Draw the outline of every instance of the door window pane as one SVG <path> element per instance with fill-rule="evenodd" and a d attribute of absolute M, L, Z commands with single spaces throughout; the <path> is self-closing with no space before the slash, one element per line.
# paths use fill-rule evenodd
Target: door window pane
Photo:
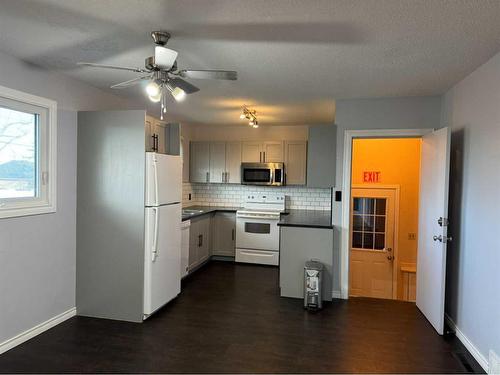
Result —
<path fill-rule="evenodd" d="M 352 238 L 352 248 L 371 250 L 383 250 L 385 246 L 386 217 L 387 198 L 353 197 Z"/>
<path fill-rule="evenodd" d="M 363 227 L 363 216 L 359 215 L 353 215 L 353 231 L 362 231 Z"/>
<path fill-rule="evenodd" d="M 22 112 L 6 108 L 0 107 L 0 199 L 37 197 L 37 125 L 38 119 L 36 114 Z"/>
<path fill-rule="evenodd" d="M 360 232 L 353 232 L 352 245 L 353 248 L 362 248 L 362 233 Z"/>
<path fill-rule="evenodd" d="M 385 247 L 385 234 L 377 233 L 375 235 L 375 244 L 374 248 L 377 250 L 383 250 Z"/>
<path fill-rule="evenodd" d="M 364 208 L 363 213 L 366 214 L 374 214 L 375 203 L 375 199 L 373 198 L 364 198 Z"/>
<path fill-rule="evenodd" d="M 373 233 L 364 233 L 363 236 L 363 248 L 366 249 L 373 249 L 374 245 L 373 240 L 374 242 L 374 237 Z"/>
<path fill-rule="evenodd" d="M 386 215 L 386 198 L 377 198 L 376 201 L 376 214 L 379 215 Z"/>
<path fill-rule="evenodd" d="M 375 232 L 385 232 L 385 216 L 376 216 L 375 219 Z"/>

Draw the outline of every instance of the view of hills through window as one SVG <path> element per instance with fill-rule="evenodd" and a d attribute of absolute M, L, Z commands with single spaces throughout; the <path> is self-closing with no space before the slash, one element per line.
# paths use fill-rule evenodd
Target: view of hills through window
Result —
<path fill-rule="evenodd" d="M 37 195 L 36 150 L 37 115 L 0 107 L 0 199 L 11 198 L 19 198 L 34 197 Z"/>

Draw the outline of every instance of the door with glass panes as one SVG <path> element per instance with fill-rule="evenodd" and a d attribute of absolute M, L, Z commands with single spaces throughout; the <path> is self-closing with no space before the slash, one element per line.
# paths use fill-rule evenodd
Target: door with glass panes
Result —
<path fill-rule="evenodd" d="M 396 193 L 394 189 L 352 188 L 351 201 L 351 216 L 349 284 L 349 295 L 389 299 L 393 299 L 393 281 L 395 258 L 394 250 L 395 206 Z"/>

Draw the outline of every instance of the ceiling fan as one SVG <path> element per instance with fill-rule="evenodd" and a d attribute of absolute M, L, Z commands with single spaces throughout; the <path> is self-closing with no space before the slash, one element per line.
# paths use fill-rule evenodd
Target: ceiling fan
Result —
<path fill-rule="evenodd" d="M 78 65 L 109 69 L 129 71 L 142 74 L 140 76 L 111 86 L 112 89 L 121 89 L 135 85 L 145 81 L 149 81 L 146 87 L 146 92 L 150 100 L 154 102 L 161 102 L 161 120 L 166 110 L 166 93 L 169 92 L 177 102 L 184 99 L 186 95 L 199 91 L 199 88 L 183 79 L 212 79 L 233 80 L 237 79 L 237 71 L 211 70 L 179 70 L 176 61 L 178 54 L 177 52 L 166 47 L 165 46 L 170 38 L 170 33 L 163 31 L 152 31 L 151 36 L 155 44 L 155 51 L 154 56 L 150 56 L 145 59 L 145 68 L 117 66 L 85 62 L 77 62 Z"/>

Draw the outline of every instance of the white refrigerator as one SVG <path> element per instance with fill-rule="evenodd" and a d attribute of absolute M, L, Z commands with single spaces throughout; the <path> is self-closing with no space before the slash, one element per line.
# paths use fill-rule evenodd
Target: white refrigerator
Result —
<path fill-rule="evenodd" d="M 182 166 L 181 157 L 151 152 L 146 152 L 145 217 L 145 244 L 144 273 L 144 318 L 146 318 L 178 295 L 180 291 L 181 233 Z"/>

